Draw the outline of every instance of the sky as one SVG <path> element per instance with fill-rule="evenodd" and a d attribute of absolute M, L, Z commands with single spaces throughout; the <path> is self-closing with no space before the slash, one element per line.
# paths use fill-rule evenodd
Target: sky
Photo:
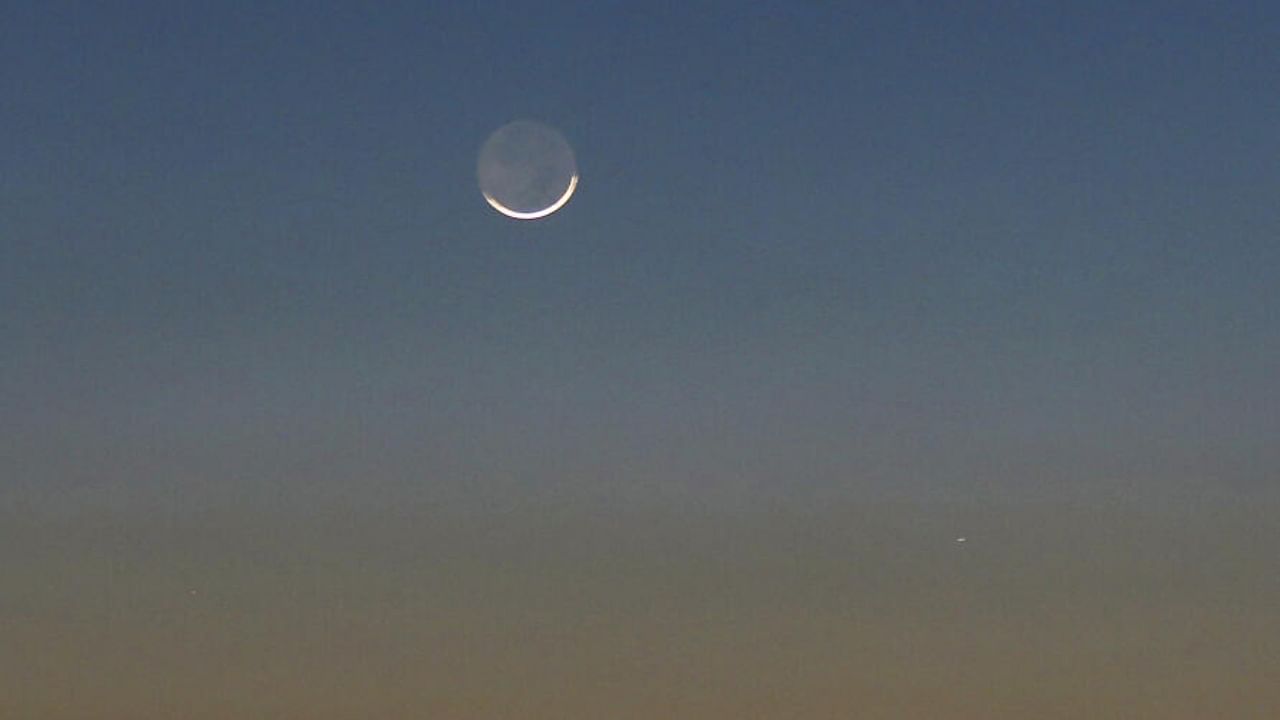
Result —
<path fill-rule="evenodd" d="M 126 2 L 107 5 L 50 1 L 0 10 L 0 561 L 0 628 L 21 640 L 0 651 L 0 709 L 26 717 L 368 717 L 371 712 L 449 717 L 735 717 L 936 716 L 940 707 L 977 717 L 1086 716 L 1129 705 L 1126 717 L 1204 717 L 1203 707 L 1273 718 L 1280 699 L 1261 679 L 1278 670 L 1275 567 L 1260 549 L 1280 541 L 1280 372 L 1280 9 L 1268 2 L 1007 3 L 545 3 Z M 490 210 L 476 187 L 476 153 L 491 131 L 521 117 L 555 126 L 575 149 L 582 181 L 569 205 L 547 219 L 518 223 Z"/>

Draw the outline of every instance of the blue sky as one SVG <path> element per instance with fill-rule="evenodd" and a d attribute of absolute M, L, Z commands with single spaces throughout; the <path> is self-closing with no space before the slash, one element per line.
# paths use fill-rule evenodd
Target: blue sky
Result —
<path fill-rule="evenodd" d="M 370 488 L 450 484 L 450 476 L 510 476 L 535 493 L 547 485 L 732 486 L 746 473 L 742 492 L 992 489 L 1048 492 L 1148 475 L 1150 483 L 1207 483 L 1239 492 L 1275 478 L 1275 418 L 1280 218 L 1274 10 L 1265 3 L 1079 4 L 1054 10 L 999 2 L 966 9 L 714 4 L 470 5 L 218 4 L 135 3 L 117 9 L 53 3 L 9 10 L 3 27 L 4 147 L 0 210 L 3 419 L 15 474 L 35 497 L 63 486 L 180 484 L 173 467 L 255 490 L 305 480 L 330 449 Z M 489 131 L 522 116 L 560 127 L 578 151 L 584 182 L 570 207 L 542 224 L 509 223 L 487 212 L 474 186 L 474 154 Z M 253 470 L 254 452 L 272 455 L 274 470 Z"/>

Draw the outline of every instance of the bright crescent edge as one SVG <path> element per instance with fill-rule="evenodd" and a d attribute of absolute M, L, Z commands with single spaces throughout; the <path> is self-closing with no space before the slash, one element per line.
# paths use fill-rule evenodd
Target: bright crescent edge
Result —
<path fill-rule="evenodd" d="M 543 218 L 557 211 L 567 203 L 575 191 L 579 179 L 576 172 L 571 178 L 567 188 L 563 195 L 553 204 L 541 210 L 532 212 L 519 212 L 508 208 L 504 206 L 482 189 L 482 194 L 488 204 L 502 214 L 515 219 L 528 220 Z"/>

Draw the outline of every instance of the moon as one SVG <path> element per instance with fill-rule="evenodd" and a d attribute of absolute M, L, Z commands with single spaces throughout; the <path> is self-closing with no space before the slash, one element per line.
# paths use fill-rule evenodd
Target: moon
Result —
<path fill-rule="evenodd" d="M 510 218 L 521 220 L 532 220 L 548 216 L 565 206 L 575 192 L 579 179 L 574 152 L 563 136 L 553 128 L 533 120 L 517 120 L 501 127 L 492 133 L 481 148 L 477 162 L 477 174 L 480 190 L 485 200 L 493 209 Z"/>

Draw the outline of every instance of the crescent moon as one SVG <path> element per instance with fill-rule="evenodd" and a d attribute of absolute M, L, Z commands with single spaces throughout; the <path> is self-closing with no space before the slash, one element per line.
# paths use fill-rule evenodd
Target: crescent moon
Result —
<path fill-rule="evenodd" d="M 579 176 L 575 173 L 571 178 L 565 191 L 561 197 L 549 206 L 543 209 L 531 212 L 521 212 L 506 207 L 486 192 L 482 192 L 484 198 L 493 209 L 511 218 L 523 220 L 531 220 L 545 217 L 557 211 L 567 203 L 573 194 L 578 183 Z"/>

